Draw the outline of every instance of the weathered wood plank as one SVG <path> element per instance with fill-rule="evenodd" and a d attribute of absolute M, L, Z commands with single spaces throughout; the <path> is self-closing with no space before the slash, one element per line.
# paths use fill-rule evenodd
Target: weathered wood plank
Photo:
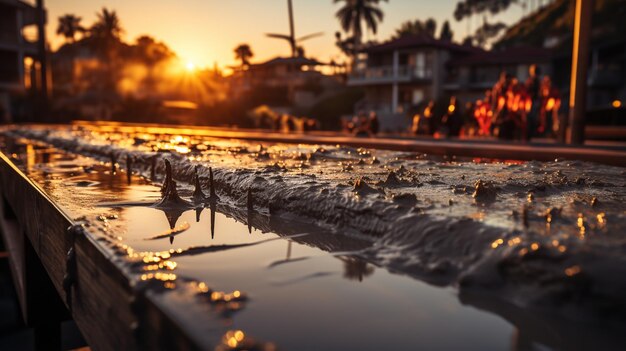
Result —
<path fill-rule="evenodd" d="M 27 320 L 40 326 L 53 325 L 63 316 L 64 312 L 42 307 L 58 298 L 60 306 L 70 309 L 70 313 L 89 345 L 95 350 L 132 350 L 143 349 L 147 346 L 162 349 L 173 349 L 181 346 L 185 349 L 199 349 L 197 341 L 190 337 L 142 291 L 132 288 L 130 280 L 115 263 L 113 251 L 89 234 L 73 236 L 69 234 L 67 229 L 74 224 L 70 218 L 50 200 L 42 190 L 19 171 L 5 155 L 0 153 L 0 193 L 12 210 L 18 228 L 9 235 L 3 229 L 3 236 L 12 240 L 24 240 L 26 250 L 25 266 L 12 265 L 25 280 L 22 290 L 18 289 Z M 71 307 L 66 298 L 63 282 L 67 267 L 67 254 L 70 247 L 74 248 L 76 260 L 75 284 L 71 288 L 72 294 Z M 18 250 L 10 252 L 11 258 L 19 260 L 22 253 Z M 43 329 L 43 335 L 48 331 L 55 328 Z M 168 343 L 162 344 L 166 334 Z M 41 278 L 42 271 L 46 279 Z"/>

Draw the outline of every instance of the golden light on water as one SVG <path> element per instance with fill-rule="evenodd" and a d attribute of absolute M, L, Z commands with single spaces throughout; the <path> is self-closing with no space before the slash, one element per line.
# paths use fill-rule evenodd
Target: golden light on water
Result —
<path fill-rule="evenodd" d="M 498 239 L 493 242 L 492 241 L 491 247 L 494 249 L 498 247 L 498 246 L 503 244 L 504 242 L 504 240 L 502 239 Z"/>

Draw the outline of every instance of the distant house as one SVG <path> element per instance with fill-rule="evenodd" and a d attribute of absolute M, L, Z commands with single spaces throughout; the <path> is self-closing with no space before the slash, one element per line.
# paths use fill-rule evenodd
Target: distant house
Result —
<path fill-rule="evenodd" d="M 36 57 L 37 53 L 36 37 L 27 34 L 36 34 L 36 9 L 31 4 L 16 0 L 0 0 L 0 119 L 6 119 L 12 109 L 10 99 L 12 95 L 25 93 L 26 85 L 30 85 L 30 77 L 26 74 L 25 61 L 33 62 L 32 58 Z"/>
<path fill-rule="evenodd" d="M 341 85 L 339 81 L 335 76 L 326 74 L 322 72 L 325 67 L 331 67 L 331 65 L 307 57 L 277 57 L 264 62 L 247 66 L 245 70 L 237 69 L 230 79 L 230 86 L 231 96 L 237 97 L 254 91 L 258 94 L 267 93 L 273 91 L 280 95 L 282 101 L 272 101 L 273 105 L 277 103 L 294 107 L 311 107 L 325 92 Z M 266 88 L 264 92 L 258 88 Z"/>
<path fill-rule="evenodd" d="M 528 78 L 530 65 L 536 64 L 540 71 L 541 75 L 552 75 L 552 61 L 553 53 L 550 49 L 527 47 L 514 47 L 509 49 L 488 51 L 483 51 L 449 61 L 447 65 L 448 74 L 443 90 L 449 95 L 454 95 L 464 102 L 472 101 L 484 97 L 485 90 L 492 88 L 503 71 L 517 78 L 522 83 Z"/>
<path fill-rule="evenodd" d="M 444 86 L 448 78 L 447 64 L 452 60 L 456 60 L 483 51 L 474 47 L 460 45 L 444 40 L 440 40 L 425 36 L 407 36 L 370 47 L 364 50 L 365 57 L 362 64 L 357 65 L 348 78 L 348 85 L 365 88 L 365 98 L 356 109 L 376 111 L 380 117 L 382 128 L 391 129 L 400 128 L 407 124 L 406 116 L 417 106 L 427 101 L 439 99 L 445 93 Z"/>

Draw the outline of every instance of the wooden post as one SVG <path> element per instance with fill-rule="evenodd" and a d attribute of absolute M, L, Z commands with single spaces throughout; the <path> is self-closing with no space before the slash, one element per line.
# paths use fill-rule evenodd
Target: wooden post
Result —
<path fill-rule="evenodd" d="M 296 57 L 297 56 L 297 52 L 294 23 L 293 9 L 292 0 L 288 0 L 289 19 L 290 29 L 290 41 L 292 53 L 292 57 Z"/>
<path fill-rule="evenodd" d="M 65 320 L 69 319 L 69 315 L 31 243 L 29 239 L 25 233 L 23 236 L 24 244 L 24 260 L 25 304 L 25 321 L 27 325 L 34 328 L 34 342 L 35 350 L 61 350 L 61 322 Z"/>
<path fill-rule="evenodd" d="M 38 41 L 37 43 L 38 51 L 37 56 L 40 66 L 40 86 L 38 87 L 40 90 L 39 94 L 41 100 L 40 103 L 40 107 L 37 112 L 40 115 L 35 117 L 40 121 L 47 120 L 48 106 L 48 76 L 47 63 L 46 42 L 45 29 L 46 17 L 44 5 L 44 0 L 36 0 L 36 13 Z"/>
<path fill-rule="evenodd" d="M 570 93 L 570 104 L 569 102 L 571 130 L 569 140 L 570 144 L 584 144 L 584 139 L 585 115 L 586 111 L 587 81 L 589 54 L 589 43 L 593 10 L 593 0 L 576 0 L 576 5 L 572 62 Z M 567 129 L 567 126 L 562 127 Z"/>

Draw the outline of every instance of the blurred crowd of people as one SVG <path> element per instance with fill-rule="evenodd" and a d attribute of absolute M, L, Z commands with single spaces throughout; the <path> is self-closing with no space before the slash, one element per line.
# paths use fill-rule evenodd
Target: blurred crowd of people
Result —
<path fill-rule="evenodd" d="M 249 113 L 249 117 L 254 121 L 255 127 L 259 128 L 268 129 L 273 131 L 286 133 L 293 132 L 301 133 L 320 129 L 320 124 L 317 119 L 306 117 L 300 117 L 285 113 L 280 113 L 271 109 L 266 104 L 258 107 Z"/>
<path fill-rule="evenodd" d="M 348 134 L 352 134 L 356 136 L 374 136 L 378 134 L 380 130 L 380 125 L 378 117 L 376 111 L 371 111 L 367 115 L 363 110 L 357 114 L 359 115 L 354 116 L 349 120 L 341 119 L 342 127 L 342 131 Z"/>
<path fill-rule="evenodd" d="M 421 112 L 414 115 L 411 132 L 416 135 L 432 135 L 436 137 L 459 136 L 472 136 L 495 137 L 508 140 L 528 140 L 532 137 L 552 137 L 556 135 L 559 129 L 559 112 L 561 104 L 561 98 L 557 89 L 553 85 L 549 76 L 542 76 L 537 66 L 533 65 L 529 68 L 529 77 L 525 82 L 521 82 L 515 77 L 503 71 L 497 83 L 490 89 L 486 91 L 483 99 L 467 103 L 462 109 L 457 98 L 453 95 L 448 102 L 447 107 L 437 106 L 434 101 L 430 101 Z"/>

